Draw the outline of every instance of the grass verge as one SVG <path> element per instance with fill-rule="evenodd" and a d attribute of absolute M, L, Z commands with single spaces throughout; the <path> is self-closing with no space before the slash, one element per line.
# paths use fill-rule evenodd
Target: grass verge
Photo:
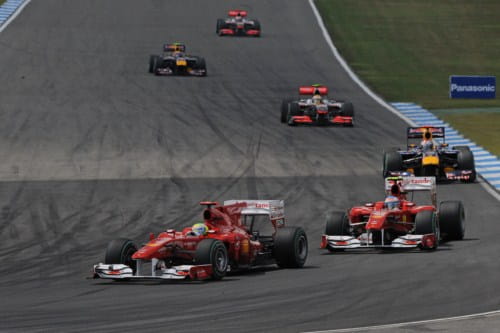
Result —
<path fill-rule="evenodd" d="M 431 110 L 434 114 L 446 122 L 450 124 L 461 133 L 489 151 L 497 156 L 500 156 L 500 110 L 494 109 L 490 111 L 479 111 L 472 109 L 470 110 Z"/>
<path fill-rule="evenodd" d="M 448 96 L 449 82 L 449 75 L 455 74 L 472 75 L 491 75 L 500 76 L 500 64 L 498 53 L 500 46 L 500 1 L 488 0 L 369 0 L 315 0 L 334 42 L 342 55 L 358 75 L 375 91 L 389 101 L 408 101 L 415 102 L 427 108 L 443 108 L 500 106 L 500 99 L 484 100 L 450 100 Z"/>

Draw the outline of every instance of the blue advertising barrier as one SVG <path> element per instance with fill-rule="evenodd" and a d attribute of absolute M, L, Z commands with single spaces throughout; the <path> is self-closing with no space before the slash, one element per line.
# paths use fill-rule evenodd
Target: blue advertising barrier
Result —
<path fill-rule="evenodd" d="M 0 28 L 18 9 L 18 8 L 26 2 L 26 0 L 7 0 L 1 5 L 0 6 Z"/>
<path fill-rule="evenodd" d="M 467 76 L 451 75 L 450 78 L 450 88 L 449 92 L 450 94 L 450 98 L 461 98 L 484 99 L 490 99 L 495 98 L 496 88 L 496 76 Z"/>

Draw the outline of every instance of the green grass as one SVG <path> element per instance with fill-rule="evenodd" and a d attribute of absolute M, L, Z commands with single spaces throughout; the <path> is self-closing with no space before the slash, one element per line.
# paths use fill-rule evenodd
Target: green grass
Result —
<path fill-rule="evenodd" d="M 488 111 L 479 111 L 474 109 L 468 110 L 462 110 L 432 110 L 438 117 L 447 122 L 464 135 L 497 156 L 500 156 L 500 109 L 495 109 Z"/>
<path fill-rule="evenodd" d="M 389 101 L 409 101 L 418 103 L 427 108 L 451 108 L 500 106 L 500 99 L 484 100 L 450 100 L 448 96 L 449 76 L 453 74 L 474 75 L 494 75 L 500 78 L 500 1 L 495 0 L 317 0 L 315 1 L 339 51 L 358 75 L 375 91 Z"/>

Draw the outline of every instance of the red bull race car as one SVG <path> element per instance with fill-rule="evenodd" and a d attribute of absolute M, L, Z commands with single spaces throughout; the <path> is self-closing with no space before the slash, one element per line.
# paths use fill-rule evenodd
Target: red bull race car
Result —
<path fill-rule="evenodd" d="M 228 18 L 224 19 L 217 19 L 216 32 L 219 36 L 245 36 L 260 37 L 261 33 L 261 26 L 259 21 L 254 19 L 251 20 L 246 18 L 248 13 L 244 10 L 230 10 L 228 13 Z"/>
<path fill-rule="evenodd" d="M 180 75 L 203 76 L 207 75 L 206 63 L 204 57 L 189 55 L 185 53 L 186 48 L 184 44 L 180 43 L 164 44 L 164 55 L 151 55 L 149 61 L 149 72 L 158 75 Z"/>
<path fill-rule="evenodd" d="M 322 236 L 320 247 L 331 252 L 348 249 L 367 248 L 384 248 L 434 250 L 438 247 L 440 239 L 451 240 L 462 240 L 465 232 L 465 216 L 462 201 L 444 201 L 437 205 L 435 177 L 386 177 L 385 186 L 388 195 L 386 200 L 354 207 L 349 209 L 347 213 L 335 212 L 329 214 L 327 218 L 325 232 Z M 408 194 L 412 196 L 421 191 L 430 193 L 430 203 L 419 205 L 407 199 Z"/>
<path fill-rule="evenodd" d="M 118 281 L 140 279 L 176 280 L 181 279 L 203 280 L 208 279 L 220 280 L 230 271 L 240 270 L 262 265 L 276 264 L 280 267 L 299 268 L 305 264 L 308 252 L 307 236 L 302 228 L 285 226 L 284 205 L 283 200 L 229 200 L 221 206 L 214 202 L 200 202 L 206 207 L 203 212 L 203 221 L 180 231 L 169 229 L 156 235 L 150 233 L 149 242 L 138 249 L 134 242 L 128 239 L 117 239 L 110 242 L 106 251 L 105 262 L 93 266 L 94 278 L 112 279 Z"/>
<path fill-rule="evenodd" d="M 408 127 L 407 132 L 407 145 L 406 149 L 393 149 L 384 153 L 383 166 L 383 177 L 407 174 L 419 176 L 433 176 L 440 180 L 460 180 L 464 182 L 474 182 L 476 175 L 474 157 L 471 150 L 468 146 L 455 146 L 450 148 L 446 142 L 445 137 L 445 127 L 422 126 L 420 127 Z"/>
<path fill-rule="evenodd" d="M 327 97 L 328 91 L 327 87 L 319 85 L 314 85 L 310 86 L 303 86 L 299 88 L 299 98 L 288 98 L 283 100 L 281 106 L 281 122 L 291 126 L 298 125 L 332 125 L 353 126 L 354 110 L 352 103 L 348 102 L 334 100 Z"/>

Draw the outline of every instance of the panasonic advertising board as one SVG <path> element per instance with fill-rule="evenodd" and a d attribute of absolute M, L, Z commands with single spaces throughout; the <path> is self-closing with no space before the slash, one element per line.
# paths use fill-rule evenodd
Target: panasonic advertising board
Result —
<path fill-rule="evenodd" d="M 495 98 L 496 86 L 496 76 L 471 76 L 451 75 L 450 78 L 450 88 L 449 92 L 450 94 L 450 98 L 461 98 L 484 99 L 490 99 Z"/>

